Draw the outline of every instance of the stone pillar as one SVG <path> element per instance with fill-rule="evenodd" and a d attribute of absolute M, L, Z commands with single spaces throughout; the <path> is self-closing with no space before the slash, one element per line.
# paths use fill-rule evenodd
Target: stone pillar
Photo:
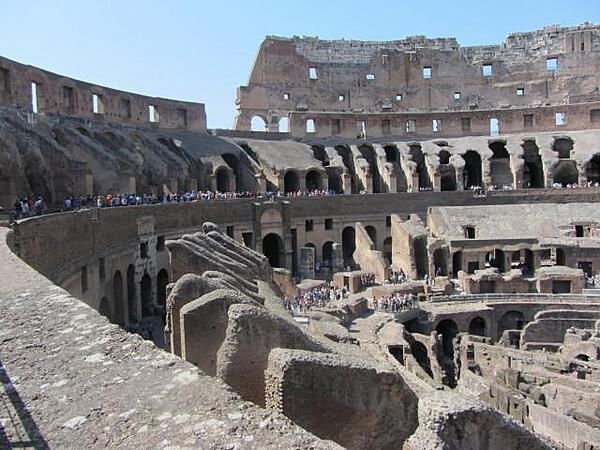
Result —
<path fill-rule="evenodd" d="M 255 175 L 256 183 L 257 188 L 259 192 L 263 193 L 267 191 L 266 177 L 265 177 L 264 173 L 261 172 Z"/>
<path fill-rule="evenodd" d="M 464 189 L 464 178 L 463 180 L 464 167 L 455 167 L 455 171 L 456 187 L 457 191 L 465 190 Z"/>
<path fill-rule="evenodd" d="M 394 170 L 390 169 L 388 181 L 388 192 L 393 192 L 393 193 L 397 192 L 397 181 L 396 174 L 392 171 Z"/>
<path fill-rule="evenodd" d="M 344 171 L 342 175 L 342 181 L 343 193 L 346 194 L 350 194 L 352 193 L 351 188 L 351 176 L 347 171 L 345 168 Z"/>
<path fill-rule="evenodd" d="M 484 160 L 482 157 L 482 181 L 483 187 L 486 191 L 493 185 L 492 181 L 491 172 L 491 162 L 489 158 L 485 158 Z"/>
<path fill-rule="evenodd" d="M 191 179 L 188 179 L 188 189 L 192 191 L 196 191 L 198 190 L 197 186 L 197 179 L 193 178 L 189 178 Z"/>
<path fill-rule="evenodd" d="M 343 249 L 342 244 L 337 243 L 332 244 L 332 270 L 335 271 L 344 270 Z"/>
<path fill-rule="evenodd" d="M 323 190 L 327 191 L 329 188 L 329 179 L 327 173 L 323 174 L 321 174 L 321 182 L 322 190 Z"/>
<path fill-rule="evenodd" d="M 513 179 L 513 183 L 512 185 L 513 189 L 523 189 L 523 173 L 524 161 L 521 156 L 510 153 L 510 163 L 511 171 Z"/>

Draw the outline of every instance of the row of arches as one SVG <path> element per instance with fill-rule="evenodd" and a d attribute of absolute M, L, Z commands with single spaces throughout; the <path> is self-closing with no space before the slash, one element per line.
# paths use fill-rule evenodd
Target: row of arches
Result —
<path fill-rule="evenodd" d="M 135 268 L 131 263 L 128 267 L 125 280 L 120 270 L 115 271 L 112 280 L 112 296 L 104 296 L 100 301 L 98 311 L 112 322 L 121 325 L 137 323 L 141 319 L 155 314 L 155 305 L 166 307 L 166 289 L 169 282 L 169 277 L 167 269 L 161 269 L 157 274 L 154 283 L 151 276 L 145 271 L 139 283 L 135 283 Z M 138 312 L 138 301 L 137 294 L 139 289 L 142 310 Z"/>
<path fill-rule="evenodd" d="M 300 174 L 294 170 L 287 170 L 284 176 L 284 192 L 288 193 L 297 191 L 301 189 L 300 178 Z M 323 190 L 323 183 L 321 173 L 316 170 L 310 170 L 305 173 L 304 185 L 307 190 Z"/>

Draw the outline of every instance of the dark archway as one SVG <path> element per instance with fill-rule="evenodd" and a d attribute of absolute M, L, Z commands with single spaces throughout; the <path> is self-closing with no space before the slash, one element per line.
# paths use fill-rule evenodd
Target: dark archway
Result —
<path fill-rule="evenodd" d="M 457 325 L 452 319 L 446 319 L 439 322 L 436 328 L 436 332 L 441 335 L 442 343 L 442 347 L 443 353 L 446 358 L 453 359 L 454 355 L 454 339 L 458 333 L 458 329 Z"/>
<path fill-rule="evenodd" d="M 342 244 L 344 263 L 346 265 L 354 266 L 353 254 L 355 250 L 355 230 L 353 226 L 348 226 L 343 229 L 342 234 Z"/>
<path fill-rule="evenodd" d="M 458 251 L 453 254 L 452 261 L 453 276 L 454 278 L 458 278 L 458 272 L 462 270 L 462 251 Z"/>
<path fill-rule="evenodd" d="M 158 272 L 157 277 L 157 304 L 159 305 L 166 306 L 166 289 L 169 282 L 169 277 L 168 273 L 166 269 L 163 269 Z"/>
<path fill-rule="evenodd" d="M 502 188 L 505 186 L 513 186 L 513 178 L 510 166 L 510 157 L 508 152 L 506 149 L 506 143 L 502 141 L 496 141 L 489 144 L 489 148 L 491 149 L 493 154 L 490 161 L 491 183 L 497 188 Z"/>
<path fill-rule="evenodd" d="M 124 295 L 123 278 L 121 272 L 117 270 L 114 274 L 113 279 L 113 303 L 115 306 L 115 322 L 120 325 L 124 325 L 126 321 L 126 308 L 124 300 Z"/>
<path fill-rule="evenodd" d="M 300 188 L 298 172 L 292 170 L 288 170 L 285 174 L 284 179 L 284 192 L 287 193 L 298 191 Z"/>
<path fill-rule="evenodd" d="M 322 249 L 322 266 L 325 267 L 332 267 L 333 261 L 333 246 L 334 242 L 332 241 L 328 241 L 323 244 Z"/>
<path fill-rule="evenodd" d="M 428 267 L 427 244 L 426 237 L 420 236 L 414 239 L 415 262 L 417 274 L 417 278 L 423 278 L 428 272 Z"/>
<path fill-rule="evenodd" d="M 227 153 L 220 155 L 223 159 L 231 169 L 233 173 L 235 181 L 235 188 L 231 189 L 231 183 L 228 184 L 229 189 L 235 191 L 239 191 L 244 190 L 242 179 L 241 168 L 239 157 L 240 156 L 229 153 Z"/>
<path fill-rule="evenodd" d="M 99 310 L 98 308 L 99 313 L 109 319 L 110 322 L 113 322 L 113 309 L 111 304 L 108 298 L 106 297 L 102 297 L 99 304 Z"/>
<path fill-rule="evenodd" d="M 306 174 L 305 180 L 306 184 L 306 189 L 309 190 L 322 189 L 322 184 L 321 175 L 318 171 L 314 170 L 309 170 Z"/>
<path fill-rule="evenodd" d="M 432 276 L 447 276 L 447 253 L 445 249 L 439 248 L 434 251 L 433 255 L 434 265 L 434 272 Z"/>
<path fill-rule="evenodd" d="M 570 159 L 570 155 L 573 148 L 574 144 L 571 138 L 565 137 L 556 138 L 552 146 L 553 151 L 557 152 L 559 159 Z"/>
<path fill-rule="evenodd" d="M 580 354 L 576 356 L 575 359 L 586 362 L 589 362 L 590 360 L 590 356 L 586 354 Z"/>
<path fill-rule="evenodd" d="M 368 163 L 370 168 L 370 172 L 372 177 L 372 181 L 373 193 L 380 193 L 384 192 L 383 186 L 383 182 L 380 175 L 376 157 L 375 151 L 372 146 L 368 145 L 362 145 L 358 147 L 362 156 Z"/>
<path fill-rule="evenodd" d="M 503 332 L 507 330 L 522 330 L 524 326 L 525 322 L 523 313 L 515 310 L 511 310 L 503 314 L 500 319 L 499 324 L 498 337 L 502 336 Z"/>
<path fill-rule="evenodd" d="M 416 163 L 417 167 L 417 171 L 419 182 L 419 189 L 426 189 L 431 188 L 431 183 L 425 162 L 425 156 L 422 150 L 420 145 L 416 144 L 411 144 L 409 150 L 412 161 Z"/>
<path fill-rule="evenodd" d="M 569 185 L 578 185 L 578 172 L 577 167 L 575 161 L 570 161 L 565 160 L 563 161 L 559 161 L 556 165 L 553 174 L 553 178 L 554 182 L 562 185 L 563 187 Z"/>
<path fill-rule="evenodd" d="M 482 166 L 480 154 L 475 151 L 469 150 L 462 156 L 465 161 L 465 165 L 463 175 L 464 189 L 468 190 L 472 187 L 477 186 L 481 186 L 482 182 Z"/>
<path fill-rule="evenodd" d="M 229 172 L 225 167 L 221 167 L 217 169 L 215 174 L 216 178 L 216 190 L 220 192 L 228 192 L 230 189 Z"/>
<path fill-rule="evenodd" d="M 389 236 L 383 241 L 383 256 L 388 264 L 391 264 L 392 260 L 392 238 L 393 237 Z"/>
<path fill-rule="evenodd" d="M 541 157 L 539 153 L 539 149 L 533 140 L 524 141 L 523 147 L 524 151 L 523 186 L 525 188 L 543 188 L 545 184 L 544 179 L 543 166 Z"/>
<path fill-rule="evenodd" d="M 283 243 L 281 237 L 275 233 L 271 233 L 266 235 L 263 239 L 262 247 L 263 253 L 268 259 L 271 267 L 285 267 L 284 263 L 283 263 L 285 255 L 283 248 Z"/>
<path fill-rule="evenodd" d="M 450 163 L 450 159 L 451 155 L 449 151 L 445 150 L 441 150 L 438 154 L 439 159 L 440 187 L 441 191 L 452 191 L 456 190 L 456 174 L 454 166 Z"/>
<path fill-rule="evenodd" d="M 486 336 L 486 323 L 484 319 L 478 316 L 477 316 L 470 321 L 468 332 L 470 334 L 480 336 Z"/>
<path fill-rule="evenodd" d="M 152 281 L 150 276 L 148 273 L 144 273 L 140 283 L 141 300 L 142 308 L 142 317 L 146 317 L 152 315 Z"/>
<path fill-rule="evenodd" d="M 533 275 L 534 271 L 534 263 L 534 252 L 529 249 L 525 249 L 524 251 L 525 255 L 523 269 L 522 267 L 523 274 L 528 276 Z"/>
<path fill-rule="evenodd" d="M 494 267 L 498 269 L 498 272 L 502 273 L 505 272 L 505 255 L 503 251 L 499 249 L 494 249 L 494 250 L 486 254 L 486 261 L 490 267 Z"/>
<path fill-rule="evenodd" d="M 127 271 L 127 303 L 128 317 L 129 323 L 136 323 L 138 319 L 137 318 L 137 306 L 136 293 L 135 274 L 135 270 L 134 265 L 130 264 Z"/>
<path fill-rule="evenodd" d="M 371 225 L 368 225 L 364 227 L 366 231 L 372 241 L 374 245 L 375 249 L 377 249 L 377 231 L 375 227 Z"/>
<path fill-rule="evenodd" d="M 410 344 L 411 353 L 419 365 L 429 376 L 433 378 L 433 373 L 431 369 L 431 364 L 427 349 L 424 344 L 418 341 L 415 341 Z"/>
<path fill-rule="evenodd" d="M 400 158 L 400 153 L 396 145 L 385 145 L 384 148 L 386 155 L 386 161 L 392 164 L 393 169 L 396 179 L 396 192 L 406 192 L 408 189 L 408 185 L 405 174 L 401 167 Z"/>
<path fill-rule="evenodd" d="M 566 258 L 564 250 L 560 248 L 556 248 L 556 265 L 565 266 L 566 264 Z"/>
<path fill-rule="evenodd" d="M 590 160 L 586 165 L 586 177 L 588 182 L 595 183 L 600 183 L 600 153 L 596 153 Z"/>
<path fill-rule="evenodd" d="M 319 145 L 312 145 L 311 148 L 313 152 L 314 157 L 320 161 L 321 161 L 324 167 L 327 167 L 330 163 L 328 155 L 323 146 Z"/>
<path fill-rule="evenodd" d="M 328 189 L 333 192 L 337 194 L 343 193 L 342 171 L 339 167 L 328 167 Z"/>

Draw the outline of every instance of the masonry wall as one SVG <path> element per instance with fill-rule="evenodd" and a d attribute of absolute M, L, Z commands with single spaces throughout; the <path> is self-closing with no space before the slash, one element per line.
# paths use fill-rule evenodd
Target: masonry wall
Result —
<path fill-rule="evenodd" d="M 37 102 L 37 113 L 101 120 L 111 123 L 120 123 L 145 127 L 174 128 L 202 132 L 206 132 L 206 116 L 204 104 L 145 96 L 117 90 L 80 81 L 0 57 L 0 105 L 16 107 L 33 113 L 33 104 Z M 151 122 L 150 107 L 154 108 L 156 112 L 155 120 Z M 34 103 L 32 83 L 35 83 L 37 96 Z M 98 100 L 94 102 L 94 94 Z"/>

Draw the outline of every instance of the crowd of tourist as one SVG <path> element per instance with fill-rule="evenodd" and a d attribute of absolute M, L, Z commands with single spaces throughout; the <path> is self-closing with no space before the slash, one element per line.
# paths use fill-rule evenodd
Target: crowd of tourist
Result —
<path fill-rule="evenodd" d="M 14 205 L 15 211 L 15 215 L 16 219 L 20 219 L 30 217 L 36 215 L 42 215 L 46 213 L 47 208 L 45 203 L 42 197 L 28 197 L 16 200 Z"/>
<path fill-rule="evenodd" d="M 286 295 L 283 300 L 283 306 L 293 314 L 298 315 L 306 313 L 313 307 L 322 307 L 334 301 L 343 299 L 348 293 L 346 287 L 336 288 L 332 282 L 312 289 L 301 291 L 292 298 Z"/>
<path fill-rule="evenodd" d="M 369 307 L 374 310 L 385 312 L 394 313 L 407 310 L 418 307 L 418 299 L 416 295 L 407 293 L 403 294 L 399 293 L 384 295 L 386 296 L 373 297 L 370 302 Z"/>

